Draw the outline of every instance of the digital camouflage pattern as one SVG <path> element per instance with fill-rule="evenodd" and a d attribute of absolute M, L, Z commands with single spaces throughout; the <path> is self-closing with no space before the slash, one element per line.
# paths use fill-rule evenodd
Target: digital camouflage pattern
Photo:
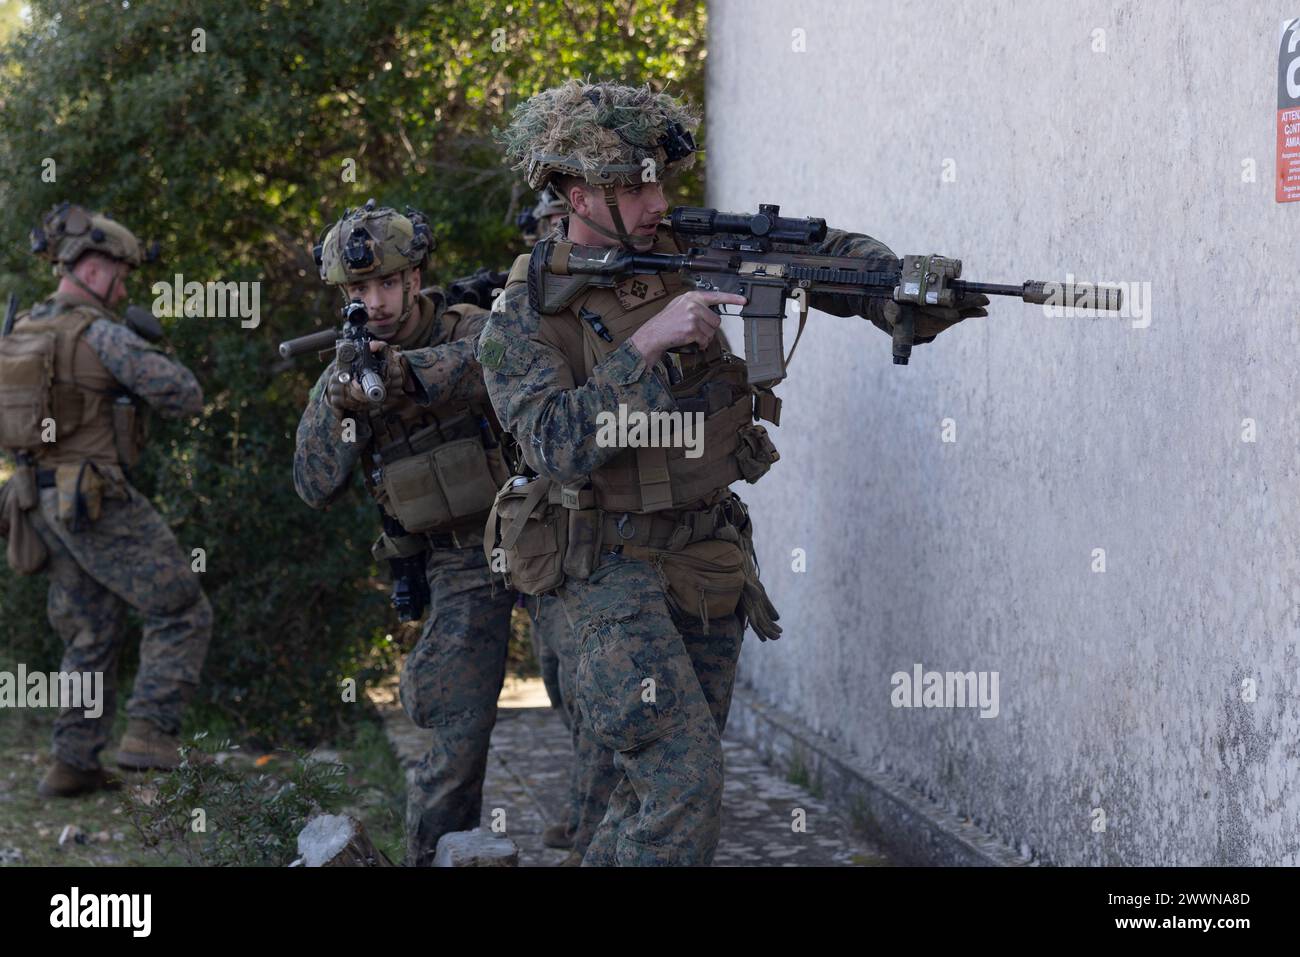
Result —
<path fill-rule="evenodd" d="M 679 620 L 668 608 L 658 576 L 648 564 L 608 552 L 588 582 L 569 577 L 557 592 L 574 626 L 578 648 L 575 699 L 594 738 L 617 753 L 616 764 L 623 775 L 584 860 L 584 864 L 706 864 L 711 861 L 719 834 L 722 785 L 721 731 L 728 711 L 743 627 L 739 616 L 710 624 L 706 638 L 697 619 Z M 650 367 L 628 339 L 594 365 L 590 378 L 578 386 L 565 357 L 545 341 L 543 323 L 575 321 L 568 315 L 542 316 L 529 305 L 527 284 L 515 284 L 498 296 L 478 347 L 485 381 L 502 426 L 513 434 L 527 463 L 539 474 L 564 484 L 580 482 L 622 450 L 596 445 L 597 414 L 626 406 L 628 412 L 672 411 L 675 407 L 663 369 Z M 866 235 L 830 230 L 816 252 L 827 255 L 864 256 L 892 255 L 884 244 Z M 880 304 L 865 297 L 827 295 L 810 296 L 810 306 L 839 316 L 860 315 L 887 329 Z M 641 701 L 644 680 L 655 680 L 657 703 Z"/>
<path fill-rule="evenodd" d="M 174 735 L 180 731 L 184 708 L 197 689 L 212 630 L 212 609 L 175 536 L 151 504 L 130 485 L 123 485 L 125 499 L 104 498 L 100 519 L 76 534 L 57 519 L 57 490 L 42 489 L 39 510 L 32 510 L 33 524 L 49 551 L 48 616 L 66 646 L 60 669 L 66 672 L 103 672 L 105 701 L 99 718 L 86 718 L 81 709 L 61 711 L 55 722 L 52 751 L 56 758 L 83 771 L 99 768 L 99 754 L 106 745 L 116 713 L 117 662 L 125 640 L 127 608 L 137 611 L 143 623 L 138 670 L 126 711 L 131 718 L 148 720 L 164 733 Z"/>
<path fill-rule="evenodd" d="M 405 661 L 400 680 L 400 697 L 404 710 L 416 726 L 432 731 L 433 744 L 409 776 L 406 826 L 408 866 L 430 866 L 438 840 L 445 833 L 472 829 L 480 825 L 483 786 L 490 737 L 504 678 L 514 593 L 492 583 L 481 547 L 430 550 L 426 565 L 431 597 L 429 613 L 418 642 Z"/>
<path fill-rule="evenodd" d="M 626 341 L 595 365 L 591 377 L 579 387 L 563 357 L 540 338 L 543 317 L 529 305 L 527 284 L 512 285 L 497 298 L 479 343 L 479 357 L 488 391 L 503 427 L 514 435 L 529 465 L 537 472 L 562 484 L 580 480 L 623 451 L 616 446 L 602 447 L 596 443 L 598 413 L 617 410 L 622 402 L 630 412 L 671 411 L 676 407 L 662 372 L 651 370 L 631 342 Z M 828 229 L 827 238 L 812 251 L 818 255 L 873 257 L 893 255 L 887 246 L 869 236 Z M 833 294 L 810 295 L 810 307 L 839 316 L 861 315 L 887 331 L 880 303 L 870 298 Z M 563 316 L 545 317 L 547 322 L 573 321 Z"/>
<path fill-rule="evenodd" d="M 174 534 L 150 503 L 117 472 L 110 468 L 100 519 L 75 534 L 57 519 L 57 489 L 41 489 L 39 508 L 31 513 L 33 524 L 49 551 L 48 619 L 66 646 L 60 670 L 104 672 L 105 705 L 99 719 L 86 719 L 80 711 L 62 711 L 54 726 L 53 753 L 59 760 L 85 771 L 96 768 L 114 719 L 116 706 L 116 663 L 126 636 L 126 609 L 134 609 L 144 622 L 138 670 L 127 712 L 130 717 L 148 720 L 165 733 L 178 733 L 185 705 L 196 690 L 211 634 L 213 612 Z M 166 417 L 200 414 L 203 404 L 201 389 L 192 372 L 125 327 L 102 317 L 91 323 L 82 337 L 116 381 Z"/>
<path fill-rule="evenodd" d="M 559 593 L 573 625 L 578 648 L 576 702 L 585 723 L 599 742 L 614 752 L 619 781 L 583 860 L 583 866 L 709 866 L 719 838 L 723 776 L 721 736 L 730 704 L 744 629 L 739 614 L 709 621 L 707 634 L 698 618 L 677 616 L 669 607 L 657 572 L 647 563 L 608 553 L 588 581 L 570 580 Z"/>
<path fill-rule="evenodd" d="M 614 765 L 614 752 L 602 744 L 585 721 L 577 704 L 578 645 L 562 604 L 556 597 L 547 595 L 535 600 L 536 605 L 532 615 L 535 643 L 545 685 L 553 706 L 559 711 L 571 736 L 573 751 L 568 792 L 569 799 L 565 824 L 567 833 L 573 840 L 572 852 L 580 859 L 587 849 L 606 810 L 612 793 L 623 773 Z"/>
<path fill-rule="evenodd" d="M 427 551 L 426 574 L 430 589 L 430 606 L 419 637 L 403 668 L 399 689 L 404 709 L 416 726 L 432 731 L 430 748 L 409 779 L 406 820 L 408 866 L 431 865 L 438 839 L 445 833 L 475 828 L 480 824 L 482 787 L 497 701 L 504 678 L 514 593 L 493 583 L 480 544 L 461 543 L 462 547 L 435 547 Z M 325 402 L 324 387 L 335 366 L 331 363 L 315 384 L 299 424 L 293 470 L 295 490 L 308 505 L 322 509 L 340 497 L 349 487 L 354 468 L 369 463 L 374 433 L 365 413 L 355 415 L 355 442 L 344 442 L 342 418 Z M 438 342 L 441 297 L 420 296 L 418 302 L 422 319 L 409 341 L 397 342 L 432 406 L 488 401 L 474 350 L 487 315 L 484 311 L 463 325 L 469 334 L 448 342 Z M 391 403 L 414 402 L 412 396 L 393 396 Z"/>
<path fill-rule="evenodd" d="M 298 494 L 312 508 L 325 508 L 344 493 L 364 451 L 367 455 L 374 436 L 368 417 L 362 413 L 351 417 L 355 425 L 355 442 L 343 442 L 343 420 L 325 401 L 325 387 L 337 368 L 332 360 L 316 380 L 297 430 L 293 480 Z M 483 312 L 466 321 L 467 336 L 448 342 L 437 342 L 439 303 L 422 294 L 417 301 L 422 318 L 410 342 L 395 342 L 405 350 L 401 353 L 422 386 L 430 406 L 458 403 L 489 403 L 475 352 L 476 343 L 489 314 Z M 412 401 L 394 396 L 393 401 Z"/>
<path fill-rule="evenodd" d="M 190 370 L 170 358 L 160 349 L 123 325 L 106 319 L 98 319 L 85 330 L 82 340 L 89 344 L 111 375 L 129 391 L 146 400 L 150 406 L 164 416 L 174 418 L 201 414 L 203 408 L 201 388 Z"/>

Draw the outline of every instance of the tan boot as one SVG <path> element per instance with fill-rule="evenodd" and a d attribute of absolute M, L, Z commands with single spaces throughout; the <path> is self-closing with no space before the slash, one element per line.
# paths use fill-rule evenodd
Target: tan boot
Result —
<path fill-rule="evenodd" d="M 551 824 L 543 830 L 542 843 L 547 847 L 561 849 L 573 848 L 573 834 L 568 830 L 566 824 Z"/>
<path fill-rule="evenodd" d="M 120 743 L 117 755 L 118 767 L 131 770 L 147 770 L 151 769 L 172 770 L 180 765 L 179 747 L 180 743 L 176 735 L 165 734 L 149 721 L 140 719 L 131 719 Z"/>
<path fill-rule="evenodd" d="M 47 771 L 38 785 L 38 794 L 43 798 L 58 797 L 71 797 L 100 790 L 118 790 L 121 786 L 121 780 L 110 775 L 102 767 L 87 771 L 72 766 L 56 759 L 54 763 Z"/>

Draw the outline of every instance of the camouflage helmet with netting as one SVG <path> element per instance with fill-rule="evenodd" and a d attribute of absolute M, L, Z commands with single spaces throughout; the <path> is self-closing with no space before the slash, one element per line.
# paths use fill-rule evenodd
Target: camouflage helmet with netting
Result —
<path fill-rule="evenodd" d="M 346 211 L 343 217 L 327 230 L 323 238 L 312 250 L 322 281 L 332 285 L 341 285 L 384 276 L 409 268 L 424 268 L 436 243 L 425 216 L 408 206 L 403 214 L 390 207 L 377 207 L 373 198 L 362 207 Z"/>
<path fill-rule="evenodd" d="M 667 93 L 655 92 L 648 85 L 633 87 L 606 82 L 592 83 L 574 79 L 541 92 L 515 107 L 509 125 L 498 134 L 513 169 L 524 171 L 530 187 L 541 190 L 559 176 L 575 176 L 594 186 L 642 183 L 651 160 L 654 180 L 662 179 L 669 171 L 690 168 L 697 148 L 692 135 L 700 120 L 685 105 Z"/>
<path fill-rule="evenodd" d="M 147 250 L 131 231 L 107 215 L 93 212 L 79 205 L 64 201 L 53 208 L 43 219 L 42 224 L 30 232 L 31 252 L 51 262 L 61 269 L 68 270 L 86 253 L 94 252 L 125 263 L 134 268 L 155 260 L 158 252 L 156 242 Z"/>

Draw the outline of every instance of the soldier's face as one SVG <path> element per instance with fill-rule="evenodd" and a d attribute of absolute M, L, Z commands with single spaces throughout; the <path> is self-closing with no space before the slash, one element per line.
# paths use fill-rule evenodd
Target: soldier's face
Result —
<path fill-rule="evenodd" d="M 616 195 L 619 211 L 623 221 L 630 234 L 653 237 L 668 206 L 661 185 L 658 181 L 616 186 Z M 573 190 L 571 201 L 578 212 L 608 229 L 615 229 L 613 220 L 603 198 L 603 192 L 597 188 Z M 603 240 L 602 245 L 614 244 L 612 240 Z"/>
<path fill-rule="evenodd" d="M 130 269 L 129 264 L 105 256 L 90 254 L 82 258 L 74 268 L 74 273 L 97 295 L 103 300 L 108 308 L 112 309 L 127 297 L 126 278 Z"/>
<path fill-rule="evenodd" d="M 403 308 L 403 292 L 405 288 L 408 303 L 413 302 L 419 291 L 420 274 L 418 270 L 410 269 L 384 276 L 347 284 L 345 290 L 350 300 L 359 300 L 364 303 L 370 318 L 368 328 L 378 338 L 388 340 L 408 329 L 397 327 Z M 405 325 L 409 326 L 418 319 L 418 310 L 413 310 Z"/>

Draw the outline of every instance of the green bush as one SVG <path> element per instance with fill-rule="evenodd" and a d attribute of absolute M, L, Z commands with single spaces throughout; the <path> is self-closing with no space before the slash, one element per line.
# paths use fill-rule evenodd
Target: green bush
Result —
<path fill-rule="evenodd" d="M 605 0 L 465 2 L 306 0 L 288 2 L 33 0 L 31 22 L 10 33 L 0 50 L 0 241 L 0 293 L 17 290 L 28 304 L 53 288 L 42 264 L 27 254 L 26 234 L 48 207 L 66 198 L 105 210 L 163 248 L 163 263 L 144 268 L 129 281 L 133 301 L 150 306 L 152 285 L 182 273 L 186 280 L 260 281 L 262 323 L 244 330 L 236 319 L 165 319 L 168 347 L 196 373 L 206 393 L 201 417 L 154 424 L 152 445 L 132 478 L 174 527 L 183 547 L 207 552 L 203 583 L 217 615 L 200 698 L 186 726 L 216 726 L 249 742 L 306 746 L 333 734 L 349 712 L 340 701 L 339 681 L 352 676 L 362 685 L 392 664 L 386 634 L 395 624 L 368 550 L 379 528 L 373 504 L 358 490 L 321 515 L 305 506 L 292 491 L 291 469 L 296 423 L 319 364 L 309 357 L 283 364 L 274 353 L 277 341 L 334 323 L 337 301 L 318 281 L 309 249 L 324 224 L 367 199 L 425 209 L 437 235 L 436 279 L 453 279 L 483 265 L 505 268 L 519 250 L 513 214 L 534 199 L 501 163 L 491 132 L 519 99 L 574 74 L 653 82 L 702 103 L 705 0 L 617 3 Z M 18 659 L 52 668 L 59 650 L 44 620 L 44 578 L 0 580 L 0 611 L 9 651 Z M 679 183 L 679 199 L 699 202 L 702 163 Z M 54 160 L 55 182 L 42 179 L 46 158 Z M 0 40 L 15 26 L 0 19 Z"/>
<path fill-rule="evenodd" d="M 191 866 L 287 866 L 297 855 L 297 836 L 313 815 L 335 811 L 357 796 L 343 781 L 346 769 L 339 764 L 309 760 L 300 754 L 285 771 L 259 773 L 229 760 L 219 765 L 211 759 L 217 752 L 231 752 L 231 742 L 222 740 L 209 750 L 202 747 L 204 735 L 199 733 L 183 751 L 179 769 L 155 779 L 151 785 L 125 792 L 124 804 L 145 846 L 167 855 L 178 852 Z"/>

